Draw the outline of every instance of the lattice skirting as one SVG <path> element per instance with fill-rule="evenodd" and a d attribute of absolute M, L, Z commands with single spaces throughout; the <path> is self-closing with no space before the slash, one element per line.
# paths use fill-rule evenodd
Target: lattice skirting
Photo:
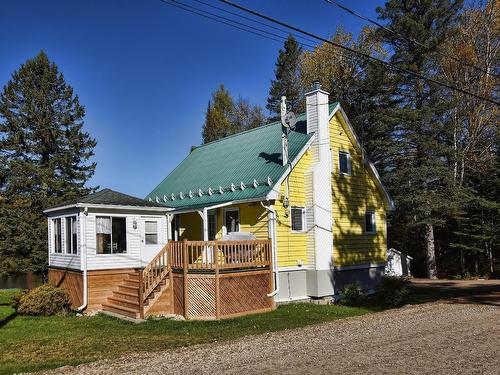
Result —
<path fill-rule="evenodd" d="M 210 319 L 225 318 L 272 310 L 274 306 L 273 298 L 269 298 L 267 294 L 272 290 L 272 274 L 270 270 L 259 270 L 257 271 L 246 271 L 227 273 L 221 273 L 218 277 L 214 274 L 205 274 L 191 273 L 187 274 L 187 283 L 184 282 L 184 273 L 173 273 L 174 313 L 184 316 L 189 319 Z M 184 301 L 184 286 L 187 286 L 187 300 Z M 217 283 L 219 288 L 219 292 L 217 295 Z"/>

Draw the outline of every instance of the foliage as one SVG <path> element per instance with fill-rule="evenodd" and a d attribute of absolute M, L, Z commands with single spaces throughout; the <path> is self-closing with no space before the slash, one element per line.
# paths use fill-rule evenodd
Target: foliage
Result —
<path fill-rule="evenodd" d="M 380 281 L 377 287 L 376 293 L 376 297 L 378 302 L 380 306 L 387 307 L 400 307 L 405 303 L 407 298 L 409 294 L 409 281 L 406 277 L 388 276 L 383 276 Z"/>
<path fill-rule="evenodd" d="M 17 313 L 21 315 L 42 316 L 47 316 L 60 314 L 64 314 L 70 311 L 71 307 L 69 296 L 65 290 L 48 284 L 45 284 L 32 289 L 14 298 L 14 306 Z"/>
<path fill-rule="evenodd" d="M 303 52 L 302 48 L 292 35 L 289 35 L 284 44 L 283 49 L 280 49 L 275 66 L 275 79 L 271 81 L 266 107 L 275 119 L 279 118 L 281 111 L 280 109 L 281 97 L 286 95 L 287 105 L 287 110 L 297 113 L 303 112 L 304 108 L 304 90 L 300 75 Z"/>
<path fill-rule="evenodd" d="M 212 94 L 212 98 L 209 102 L 202 134 L 203 138 L 203 143 L 208 143 L 227 136 L 263 125 L 266 120 L 260 107 L 252 105 L 246 100 L 240 97 L 235 101 L 227 89 L 221 84 L 217 90 Z"/>
<path fill-rule="evenodd" d="M 126 354 L 143 351 L 158 351 L 198 344 L 235 339 L 244 336 L 295 328 L 370 313 L 372 309 L 332 305 L 321 305 L 298 303 L 278 306 L 276 310 L 269 313 L 253 315 L 219 321 L 176 321 L 168 319 L 149 320 L 141 324 L 133 324 L 101 314 L 91 317 L 80 317 L 70 314 L 63 316 L 37 317 L 15 315 L 14 311 L 8 304 L 0 305 L 0 324 L 1 328 L 0 341 L 0 374 L 19 373 L 82 363 L 103 359 L 117 358 Z M 0 291 L 0 301 L 4 297 L 5 291 Z"/>
<path fill-rule="evenodd" d="M 95 163 L 87 163 L 93 154 L 96 141 L 83 131 L 84 108 L 70 86 L 65 81 L 55 64 L 50 62 L 45 52 L 41 52 L 34 58 L 28 60 L 16 70 L 0 94 L 0 272 L 8 273 L 13 272 L 42 271 L 46 268 L 47 258 L 47 230 L 46 219 L 42 213 L 45 208 L 87 193 L 93 189 L 86 188 L 85 184 L 95 171 Z"/>
<path fill-rule="evenodd" d="M 341 300 L 341 304 L 348 306 L 361 306 L 365 304 L 367 296 L 362 290 L 358 283 L 354 283 L 345 286 L 340 292 Z"/>

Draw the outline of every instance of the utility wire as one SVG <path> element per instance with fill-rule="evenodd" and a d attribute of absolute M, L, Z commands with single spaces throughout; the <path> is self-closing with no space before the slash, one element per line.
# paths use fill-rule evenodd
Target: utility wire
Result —
<path fill-rule="evenodd" d="M 263 14 L 227 0 L 218 0 L 221 2 L 245 12 L 295 31 L 308 36 L 355 54 L 359 55 L 365 58 L 376 62 L 390 68 L 410 75 L 426 81 L 476 98 L 500 106 L 500 102 L 496 101 L 493 99 L 484 97 L 451 85 L 426 76 L 418 72 L 404 68 L 389 62 L 380 59 L 363 52 L 355 50 L 351 48 L 335 42 L 316 35 L 312 33 L 278 20 L 269 16 Z"/>
<path fill-rule="evenodd" d="M 255 35 L 281 43 L 287 39 L 287 37 L 262 29 L 222 16 L 216 14 L 175 0 L 160 0 L 163 4 L 169 5 L 214 21 L 218 22 Z M 316 47 L 299 41 L 298 43 L 304 47 L 313 49 Z M 285 30 L 274 28 L 285 33 L 287 33 Z"/>
<path fill-rule="evenodd" d="M 407 37 L 383 25 L 378 22 L 360 14 L 341 4 L 335 0 L 324 0 L 324 1 L 341 9 L 347 12 L 356 17 L 371 23 L 375 25 L 379 28 L 387 32 L 396 36 L 401 39 L 429 50 L 429 46 L 424 44 L 420 42 L 415 39 Z M 485 69 L 461 60 L 458 58 L 444 53 L 439 51 L 434 51 L 439 55 L 443 57 L 452 59 L 460 64 L 477 70 L 481 72 L 494 77 L 500 80 L 500 75 L 490 72 Z"/>

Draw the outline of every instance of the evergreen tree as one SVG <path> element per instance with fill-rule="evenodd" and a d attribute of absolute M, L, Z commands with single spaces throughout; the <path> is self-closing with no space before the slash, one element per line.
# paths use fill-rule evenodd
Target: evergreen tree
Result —
<path fill-rule="evenodd" d="M 408 230 L 403 230 L 399 233 L 413 233 L 412 238 L 396 238 L 404 248 L 415 248 L 414 244 L 423 243 L 422 250 L 425 255 L 427 266 L 427 275 L 432 278 L 437 276 L 435 228 L 445 224 L 447 214 L 456 204 L 453 186 L 453 176 L 447 164 L 451 150 L 447 141 L 449 137 L 449 130 L 444 119 L 448 104 L 444 98 L 441 88 L 409 75 L 399 73 L 393 76 L 394 93 L 393 98 L 399 102 L 399 106 L 386 115 L 395 123 L 393 134 L 395 152 L 391 165 L 392 170 L 386 179 L 396 200 L 397 210 L 394 218 L 398 221 L 397 226 L 409 226 Z M 389 33 L 381 29 L 379 35 L 392 51 L 391 62 L 401 67 L 435 76 L 438 69 L 435 51 L 439 50 L 445 42 L 454 32 L 462 5 L 461 0 L 389 0 L 384 7 L 376 9 L 381 19 L 387 21 L 386 26 L 396 32 Z M 420 42 L 426 47 L 402 40 L 398 35 L 402 35 Z"/>
<path fill-rule="evenodd" d="M 284 48 L 280 49 L 275 69 L 275 79 L 271 81 L 266 107 L 275 118 L 279 118 L 281 113 L 280 108 L 281 97 L 286 95 L 288 110 L 296 112 L 303 112 L 304 108 L 304 91 L 300 75 L 303 50 L 299 44 L 291 34 L 284 43 Z"/>
<path fill-rule="evenodd" d="M 262 110 L 259 106 L 252 105 L 246 100 L 241 97 L 235 102 L 228 90 L 221 84 L 217 90 L 212 94 L 212 98 L 209 102 L 202 134 L 203 138 L 203 143 L 207 143 L 239 132 L 260 126 L 264 124 L 265 120 Z"/>
<path fill-rule="evenodd" d="M 12 76 L 0 95 L 0 272 L 8 272 L 43 271 L 47 265 L 47 224 L 42 211 L 46 208 L 62 201 L 86 194 L 93 189 L 86 188 L 85 184 L 95 171 L 95 163 L 89 163 L 96 141 L 83 131 L 84 108 L 54 63 L 50 62 L 45 53 L 41 51 L 35 58 L 27 60 Z"/>
<path fill-rule="evenodd" d="M 212 94 L 212 99 L 209 103 L 206 114 L 206 117 L 202 133 L 203 139 L 203 143 L 208 143 L 235 133 L 236 129 L 230 121 L 230 117 L 233 109 L 233 99 L 229 93 L 222 84 L 221 84 L 217 90 Z"/>

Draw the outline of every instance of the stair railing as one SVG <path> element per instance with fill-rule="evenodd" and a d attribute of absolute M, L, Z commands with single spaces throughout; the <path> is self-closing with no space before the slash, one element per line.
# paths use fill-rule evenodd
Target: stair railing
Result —
<path fill-rule="evenodd" d="M 142 272 L 142 281 L 140 286 L 142 294 L 142 301 L 145 301 L 153 291 L 161 282 L 168 274 L 170 270 L 169 253 L 170 243 L 167 243 L 145 268 Z"/>

